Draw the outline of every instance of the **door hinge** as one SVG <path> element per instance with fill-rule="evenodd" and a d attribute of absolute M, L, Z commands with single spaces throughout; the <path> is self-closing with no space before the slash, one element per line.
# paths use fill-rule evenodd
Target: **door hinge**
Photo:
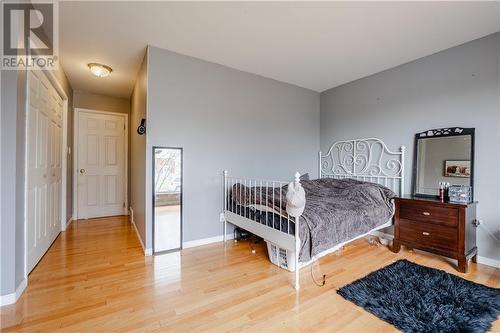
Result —
<path fill-rule="evenodd" d="M 125 202 L 123 202 L 123 208 L 125 208 Z"/>

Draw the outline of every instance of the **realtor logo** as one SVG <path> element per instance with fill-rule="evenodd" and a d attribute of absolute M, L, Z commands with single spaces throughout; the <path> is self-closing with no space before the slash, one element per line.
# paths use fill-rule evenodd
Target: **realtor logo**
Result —
<path fill-rule="evenodd" d="M 2 22 L 3 27 L 2 42 L 2 61 L 1 65 L 2 69 L 29 69 L 33 68 L 44 69 L 55 69 L 57 64 L 57 58 L 58 26 L 56 21 L 57 15 L 57 3 L 46 2 L 15 3 L 11 2 L 2 2 Z"/>

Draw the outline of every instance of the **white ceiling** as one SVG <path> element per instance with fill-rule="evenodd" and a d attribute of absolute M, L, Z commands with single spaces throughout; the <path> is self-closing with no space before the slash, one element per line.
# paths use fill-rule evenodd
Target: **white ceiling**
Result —
<path fill-rule="evenodd" d="M 130 97 L 136 75 L 148 44 L 318 91 L 322 91 L 466 42 L 500 31 L 500 2 L 272 2 L 217 2 L 70 2 L 60 2 L 60 56 L 63 67 L 74 89 L 122 97 Z M 93 77 L 85 66 L 89 62 L 99 62 L 113 66 L 114 72 L 106 79 Z"/>

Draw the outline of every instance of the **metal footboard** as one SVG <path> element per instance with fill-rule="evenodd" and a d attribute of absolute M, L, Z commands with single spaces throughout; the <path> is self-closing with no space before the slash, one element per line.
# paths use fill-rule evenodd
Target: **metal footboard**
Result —
<path fill-rule="evenodd" d="M 294 285 L 297 290 L 300 288 L 299 276 L 299 264 L 298 260 L 300 251 L 299 224 L 300 217 L 292 217 L 285 213 L 287 199 L 282 187 L 288 185 L 288 182 L 268 180 L 263 180 L 243 178 L 228 176 L 228 172 L 224 170 L 223 175 L 224 196 L 223 200 L 224 226 L 224 241 L 226 241 L 227 229 L 227 222 L 240 227 L 256 235 L 285 249 L 294 252 L 295 256 L 295 281 Z M 231 200 L 231 191 L 234 189 L 238 190 L 236 194 L 241 196 L 245 193 L 246 198 L 251 198 L 251 204 L 245 205 L 238 204 L 235 200 Z M 281 207 L 279 211 L 273 210 L 267 205 L 269 200 Z M 293 181 L 298 185 L 300 182 L 300 174 L 296 173 Z M 243 202 L 244 198 L 240 197 L 239 203 Z"/>

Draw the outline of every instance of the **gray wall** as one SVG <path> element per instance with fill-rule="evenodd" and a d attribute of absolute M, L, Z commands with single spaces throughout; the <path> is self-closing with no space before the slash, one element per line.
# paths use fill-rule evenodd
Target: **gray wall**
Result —
<path fill-rule="evenodd" d="M 406 188 L 410 190 L 414 134 L 427 129 L 455 126 L 476 127 L 475 160 L 475 197 L 479 202 L 478 217 L 483 220 L 484 226 L 495 232 L 500 239 L 500 181 L 499 177 L 500 115 L 500 33 L 491 35 L 350 83 L 321 93 L 321 148 L 324 152 L 334 140 L 375 136 L 384 140 L 391 148 L 396 149 L 402 144 L 408 147 L 406 161 L 407 169 Z M 478 231 L 478 241 L 479 255 L 493 259 L 500 260 L 500 246 L 480 227 Z"/>
<path fill-rule="evenodd" d="M 146 135 L 138 135 L 136 130 L 141 118 L 146 118 L 147 97 L 148 91 L 147 80 L 148 52 L 146 54 L 137 77 L 131 97 L 131 112 L 129 118 L 129 133 L 130 151 L 131 155 L 129 167 L 129 173 L 130 189 L 129 194 L 130 206 L 134 212 L 134 220 L 143 243 L 146 237 L 146 210 L 145 206 L 146 198 L 145 186 L 146 176 Z"/>
<path fill-rule="evenodd" d="M 74 108 L 81 108 L 111 112 L 116 112 L 129 114 L 130 110 L 130 99 L 121 98 L 99 94 L 83 92 L 81 91 L 74 91 Z"/>
<path fill-rule="evenodd" d="M 16 223 L 18 219 L 16 205 L 16 182 L 17 176 L 24 177 L 18 173 L 16 164 L 17 154 L 17 120 L 18 80 L 19 72 L 15 71 L 1 71 L 1 113 L 0 117 L 1 129 L 1 219 L 0 227 L 1 229 L 1 244 L 0 269 L 1 277 L 0 294 L 5 295 L 14 292 L 18 284 L 16 283 L 19 269 L 15 266 L 23 266 L 23 260 L 16 251 L 19 247 L 23 248 L 24 240 L 19 234 L 18 230 L 23 231 L 23 225 Z M 16 260 L 21 258 L 21 263 Z M 15 247 L 20 242 L 21 244 Z"/>
<path fill-rule="evenodd" d="M 316 175 L 316 159 L 319 142 L 319 94 L 309 90 L 154 47 L 150 47 L 148 78 L 148 128 L 146 166 L 147 177 L 146 181 L 147 221 L 151 225 L 151 183 L 151 154 L 152 146 L 182 147 L 184 151 L 183 240 L 187 241 L 222 235 L 222 224 L 218 221 L 222 203 L 222 170 L 227 169 L 230 175 L 236 176 L 292 180 L 295 171 L 306 172 Z M 150 246 L 152 233 L 148 232 L 147 242 Z"/>

